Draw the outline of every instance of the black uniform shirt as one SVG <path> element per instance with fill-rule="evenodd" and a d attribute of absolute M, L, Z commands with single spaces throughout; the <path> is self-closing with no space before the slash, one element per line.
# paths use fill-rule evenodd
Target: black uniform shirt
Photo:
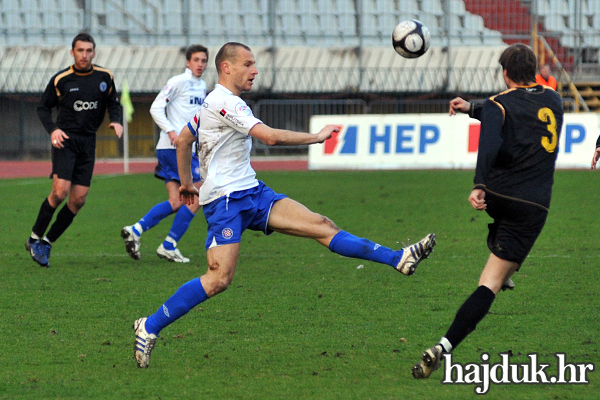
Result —
<path fill-rule="evenodd" d="M 482 108 L 471 108 L 471 116 L 481 120 L 481 130 L 475 179 L 475 188 L 481 188 L 500 195 L 530 202 L 549 208 L 551 197 L 556 158 L 558 153 L 558 142 L 563 120 L 563 109 L 561 99 L 557 92 L 539 85 L 510 89 L 486 100 Z"/>
<path fill-rule="evenodd" d="M 90 71 L 78 71 L 72 66 L 61 71 L 52 77 L 45 90 L 37 108 L 38 116 L 49 134 L 58 127 L 68 134 L 76 134 L 88 136 L 96 133 L 102 122 L 107 108 L 109 113 L 110 121 L 121 123 L 122 119 L 122 111 L 118 98 L 112 73 L 107 69 L 94 65 Z M 58 115 L 56 123 L 52 118 L 52 111 L 53 107 L 58 107 Z"/>

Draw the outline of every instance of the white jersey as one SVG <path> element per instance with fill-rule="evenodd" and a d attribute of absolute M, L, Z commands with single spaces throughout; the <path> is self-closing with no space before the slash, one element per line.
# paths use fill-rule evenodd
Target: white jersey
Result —
<path fill-rule="evenodd" d="M 195 77 L 190 69 L 186 68 L 185 72 L 179 75 L 172 77 L 157 96 L 151 106 L 150 111 L 155 123 L 161 128 L 160 137 L 156 146 L 156 150 L 163 149 L 176 149 L 172 144 L 168 134 L 169 131 L 175 131 L 178 136 L 182 129 L 195 114 L 198 110 L 206 97 L 206 83 L 199 77 Z"/>
<path fill-rule="evenodd" d="M 255 172 L 252 168 L 250 162 L 250 154 L 252 146 L 252 139 L 248 132 L 256 125 L 263 122 L 254 117 L 251 110 L 244 101 L 222 85 L 217 84 L 214 89 L 206 98 L 202 106 L 188 125 L 192 133 L 198 140 L 198 154 L 203 185 L 200 189 L 199 201 L 201 205 L 207 204 L 232 192 L 249 189 L 258 185 Z"/>

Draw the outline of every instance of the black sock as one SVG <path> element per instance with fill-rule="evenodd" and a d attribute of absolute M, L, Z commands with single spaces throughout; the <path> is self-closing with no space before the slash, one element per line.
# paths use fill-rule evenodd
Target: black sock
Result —
<path fill-rule="evenodd" d="M 42 204 L 39 211 L 37 218 L 33 227 L 32 232 L 40 238 L 42 238 L 51 221 L 56 209 L 52 207 L 46 198 Z"/>
<path fill-rule="evenodd" d="M 494 292 L 485 286 L 479 286 L 463 304 L 458 311 L 452 324 L 444 337 L 451 343 L 453 349 L 461 343 L 464 338 L 474 331 L 477 325 L 485 316 L 489 310 L 495 298 Z"/>
<path fill-rule="evenodd" d="M 68 228 L 72 222 L 76 214 L 75 214 L 65 205 L 59 212 L 55 221 L 46 236 L 51 243 L 54 243 L 64 232 Z"/>

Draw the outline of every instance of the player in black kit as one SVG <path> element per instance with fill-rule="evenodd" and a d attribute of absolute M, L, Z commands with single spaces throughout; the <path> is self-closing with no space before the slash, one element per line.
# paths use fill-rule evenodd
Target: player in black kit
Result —
<path fill-rule="evenodd" d="M 515 44 L 505 49 L 499 60 L 502 67 L 507 90 L 486 100 L 482 107 L 477 107 L 460 98 L 453 99 L 450 103 L 450 115 L 460 112 L 468 112 L 470 116 L 481 120 L 481 129 L 474 187 L 468 200 L 476 210 L 486 210 L 494 221 L 489 227 L 487 243 L 491 253 L 480 277 L 479 286 L 459 309 L 453 322 L 446 334 L 437 345 L 425 351 L 420 362 L 413 366 L 412 373 L 416 379 L 428 378 L 439 366 L 443 353 L 452 351 L 473 331 L 489 310 L 497 294 L 510 279 L 511 275 L 520 268 L 545 224 L 550 204 L 559 136 L 563 121 L 563 108 L 560 96 L 552 89 L 536 84 L 535 77 L 537 63 L 533 50 L 522 44 Z"/>
<path fill-rule="evenodd" d="M 37 108 L 38 116 L 51 137 L 52 149 L 52 191 L 42 204 L 26 246 L 33 260 L 43 267 L 49 267 L 50 252 L 52 245 L 68 227 L 85 202 L 90 186 L 95 160 L 96 133 L 102 122 L 107 109 L 111 121 L 110 126 L 120 139 L 124 129 L 121 124 L 122 114 L 112 74 L 109 70 L 92 64 L 95 53 L 95 43 L 93 37 L 86 33 L 80 33 L 73 39 L 71 53 L 74 58 L 74 64 L 53 76 L 48 84 Z M 55 221 L 46 235 L 44 236 L 56 210 L 68 195 L 68 202 L 59 212 Z M 59 109 L 56 123 L 52 118 L 52 110 L 55 106 Z"/>

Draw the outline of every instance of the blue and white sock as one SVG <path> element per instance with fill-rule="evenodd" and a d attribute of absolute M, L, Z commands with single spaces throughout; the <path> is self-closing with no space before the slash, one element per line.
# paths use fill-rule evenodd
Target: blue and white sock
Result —
<path fill-rule="evenodd" d="M 181 286 L 174 295 L 169 298 L 155 313 L 149 316 L 145 324 L 146 332 L 158 335 L 161 330 L 187 313 L 196 306 L 209 298 L 206 293 L 201 283 L 200 278 L 196 278 Z"/>
<path fill-rule="evenodd" d="M 142 230 L 141 231 L 137 228 L 138 224 L 134 225 L 134 232 L 139 236 L 145 231 L 155 226 L 163 219 L 170 215 L 173 211 L 171 204 L 167 201 L 163 202 L 155 205 L 138 223 Z"/>
<path fill-rule="evenodd" d="M 191 222 L 195 215 L 190 210 L 186 205 L 183 205 L 176 214 L 170 231 L 166 239 L 163 243 L 164 248 L 168 250 L 172 250 L 176 247 L 176 243 L 180 240 L 188 229 Z"/>
<path fill-rule="evenodd" d="M 403 250 L 396 251 L 386 247 L 382 246 L 364 238 L 359 238 L 345 231 L 341 231 L 334 236 L 329 245 L 329 249 L 333 252 L 347 257 L 351 257 L 366 260 L 373 261 L 389 265 L 395 268 L 402 256 Z"/>

